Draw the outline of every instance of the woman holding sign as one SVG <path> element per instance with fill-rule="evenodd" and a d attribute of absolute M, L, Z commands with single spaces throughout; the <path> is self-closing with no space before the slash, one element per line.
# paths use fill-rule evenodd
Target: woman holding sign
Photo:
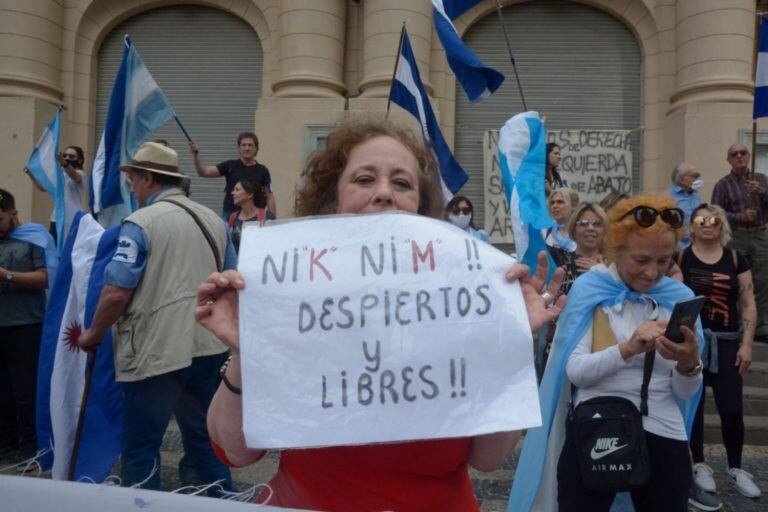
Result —
<path fill-rule="evenodd" d="M 498 468 L 518 439 L 518 432 L 501 432 L 473 437 L 357 446 L 282 450 L 279 470 L 270 484 L 274 492 L 270 505 L 321 510 L 473 511 L 478 509 L 467 470 L 468 464 L 484 472 Z M 410 134 L 385 122 L 359 122 L 344 125 L 329 135 L 326 148 L 313 156 L 303 174 L 303 186 L 297 193 L 296 214 L 302 216 L 383 212 L 397 210 L 438 218 L 442 215 L 442 194 L 434 162 L 426 148 Z M 243 432 L 242 384 L 239 347 L 237 290 L 245 286 L 241 275 L 232 271 L 212 275 L 198 290 L 197 320 L 216 335 L 233 350 L 233 358 L 222 374 L 223 382 L 215 396 L 208 414 L 209 431 L 222 459 L 235 467 L 256 463 L 266 452 L 247 448 Z M 546 259 L 542 253 L 537 274 L 529 278 L 527 266 L 515 265 L 505 274 L 508 281 L 520 280 L 532 330 L 557 317 L 565 301 L 564 297 L 552 304 L 562 278 L 560 271 L 545 289 Z"/>
<path fill-rule="evenodd" d="M 636 511 L 687 511 L 688 487 L 692 478 L 687 441 L 701 387 L 701 364 L 697 333 L 683 325 L 678 328 L 682 334 L 676 343 L 669 339 L 666 329 L 674 304 L 693 295 L 686 286 L 665 276 L 682 232 L 683 214 L 669 196 L 637 196 L 621 202 L 611 211 L 606 239 L 606 250 L 614 263 L 596 266 L 576 280 L 569 293 L 569 305 L 559 321 L 552 354 L 540 388 L 544 428 L 529 431 L 518 466 L 525 471 L 516 473 L 509 510 L 515 510 L 608 511 L 617 492 L 630 490 Z M 557 491 L 551 478 L 556 467 Z"/>

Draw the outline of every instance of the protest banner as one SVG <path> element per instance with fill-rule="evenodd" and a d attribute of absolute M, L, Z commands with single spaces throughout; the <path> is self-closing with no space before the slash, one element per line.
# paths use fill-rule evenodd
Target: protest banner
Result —
<path fill-rule="evenodd" d="M 503 276 L 513 262 L 512 258 L 443 221 L 404 213 L 333 216 L 288 221 L 259 229 L 249 226 L 243 231 L 239 269 L 247 283 L 239 298 L 239 325 L 243 379 L 244 430 L 247 446 L 255 448 L 296 448 L 467 436 L 539 426 L 541 420 L 533 360 L 530 328 L 519 284 L 507 282 Z"/>
<path fill-rule="evenodd" d="M 631 147 L 631 130 L 622 130 L 563 129 L 548 131 L 547 142 L 555 142 L 561 149 L 561 160 L 558 170 L 568 186 L 578 191 L 581 201 L 599 202 L 604 196 L 611 192 L 632 193 L 632 175 L 633 157 Z M 504 194 L 499 167 L 497 146 L 498 142 L 498 130 L 487 130 L 484 135 L 484 174 L 485 230 L 489 233 L 492 243 L 513 243 L 513 234 L 508 207 Z"/>
<path fill-rule="evenodd" d="M 491 238 L 491 243 L 497 244 L 502 243 L 514 243 L 514 237 L 509 208 L 506 198 L 500 171 L 498 149 L 499 130 L 487 130 L 484 134 L 483 146 L 484 150 L 483 156 L 484 160 L 484 195 L 485 209 L 484 228 Z"/>
<path fill-rule="evenodd" d="M 98 484 L 77 482 L 57 481 L 41 478 L 0 475 L 0 493 L 3 512 L 49 512 L 53 510 L 60 512 L 80 512 L 88 510 L 118 512 L 134 512 L 146 509 L 167 512 L 208 512 L 212 510 L 219 512 L 253 512 L 255 505 L 251 503 L 243 503 L 207 497 Z M 299 510 L 260 505 L 257 510 L 268 512 L 287 512 Z"/>
<path fill-rule="evenodd" d="M 555 142 L 561 149 L 561 161 L 558 169 L 563 179 L 567 181 L 569 186 L 579 192 L 581 201 L 599 202 L 608 193 L 615 192 L 632 194 L 632 172 L 633 158 L 631 148 L 631 130 L 622 130 L 563 129 L 548 131 L 547 142 Z"/>

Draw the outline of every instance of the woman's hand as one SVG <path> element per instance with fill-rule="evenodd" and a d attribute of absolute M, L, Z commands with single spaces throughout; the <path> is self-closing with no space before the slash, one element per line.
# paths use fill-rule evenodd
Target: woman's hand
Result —
<path fill-rule="evenodd" d="M 670 340 L 663 335 L 657 338 L 656 343 L 656 349 L 659 354 L 666 359 L 676 361 L 678 370 L 683 373 L 687 373 L 693 370 L 700 362 L 698 347 L 698 342 L 696 333 L 686 326 L 682 325 L 680 329 L 684 339 L 682 343 L 677 343 Z"/>
<path fill-rule="evenodd" d="M 578 269 L 583 272 L 587 271 L 598 264 L 602 263 L 602 259 L 598 258 L 599 257 L 592 258 L 580 256 L 575 259 L 575 263 Z"/>
<path fill-rule="evenodd" d="M 625 361 L 632 357 L 652 350 L 656 345 L 657 339 L 663 336 L 666 328 L 667 322 L 663 321 L 646 321 L 638 327 L 628 341 L 619 345 L 619 349 L 622 357 Z"/>
<path fill-rule="evenodd" d="M 228 346 L 234 353 L 239 354 L 238 313 L 238 299 L 237 290 L 242 289 L 245 284 L 241 274 L 233 270 L 227 270 L 222 273 L 213 273 L 199 286 L 197 294 L 197 306 L 195 310 L 195 318 L 202 325 Z"/>
<path fill-rule="evenodd" d="M 543 291 L 548 271 L 548 259 L 545 251 L 541 251 L 538 256 L 536 273 L 531 278 L 529 266 L 521 264 L 515 264 L 506 272 L 506 278 L 510 283 L 519 280 L 528 316 L 531 329 L 534 332 L 547 322 L 555 321 L 566 304 L 566 295 L 558 296 L 564 275 L 564 271 L 561 267 L 555 271 L 552 279 Z M 552 299 L 547 300 L 546 294 Z"/>
<path fill-rule="evenodd" d="M 742 343 L 739 348 L 737 352 L 735 366 L 739 366 L 738 373 L 743 378 L 752 361 L 752 345 L 748 344 Z"/>

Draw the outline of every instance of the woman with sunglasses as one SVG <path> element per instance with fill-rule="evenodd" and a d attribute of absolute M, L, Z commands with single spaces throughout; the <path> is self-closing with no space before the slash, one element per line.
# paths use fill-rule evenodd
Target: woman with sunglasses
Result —
<path fill-rule="evenodd" d="M 452 198 L 446 205 L 444 215 L 446 219 L 454 225 L 466 231 L 474 237 L 487 243 L 490 243 L 490 238 L 487 232 L 476 227 L 474 223 L 473 212 L 473 206 L 470 200 L 464 196 L 458 195 Z"/>
<path fill-rule="evenodd" d="M 726 246 L 732 234 L 725 213 L 719 206 L 702 204 L 692 212 L 691 233 L 692 245 L 678 255 L 678 262 L 683 271 L 684 281 L 696 294 L 708 297 L 700 316 L 709 343 L 705 357 L 704 384 L 712 387 L 718 412 L 721 420 L 721 430 L 727 456 L 726 480 L 745 496 L 756 499 L 761 494 L 751 475 L 741 469 L 744 428 L 742 399 L 743 377 L 751 363 L 756 319 L 756 310 L 751 271 L 746 258 Z M 704 398 L 703 393 L 692 429 L 691 448 L 694 464 L 694 481 L 703 491 L 716 492 L 712 468 L 705 463 L 703 448 L 703 420 Z"/>
<path fill-rule="evenodd" d="M 623 445 L 577 445 L 575 434 L 566 412 L 569 400 L 576 407 L 588 400 L 600 397 L 620 397 L 630 401 L 639 411 L 646 353 L 653 362 L 647 401 L 648 414 L 641 416 L 650 470 L 648 479 L 630 493 L 635 509 L 640 512 L 683 512 L 687 510 L 688 488 L 692 478 L 684 414 L 693 415 L 693 402 L 688 402 L 699 390 L 702 378 L 697 334 L 682 326 L 683 343 L 675 343 L 664 336 L 666 325 L 675 303 L 692 295 L 688 287 L 664 276 L 682 233 L 683 215 L 669 196 L 637 196 L 618 203 L 610 213 L 605 248 L 613 263 L 599 265 L 576 280 L 568 296 L 568 303 L 559 321 L 551 356 L 540 387 L 543 427 L 528 432 L 518 466 L 526 469 L 526 475 L 516 474 L 510 501 L 511 510 L 607 511 L 611 508 L 615 492 L 586 487 L 576 450 L 584 450 L 598 464 L 611 462 L 605 456 L 618 451 Z M 548 477 L 556 466 L 557 486 Z M 684 401 L 680 409 L 676 400 Z"/>

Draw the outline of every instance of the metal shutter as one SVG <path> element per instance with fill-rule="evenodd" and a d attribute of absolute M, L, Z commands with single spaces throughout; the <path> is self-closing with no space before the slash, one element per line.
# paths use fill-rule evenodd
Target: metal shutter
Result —
<path fill-rule="evenodd" d="M 221 161 L 238 157 L 236 138 L 241 131 L 253 131 L 255 125 L 254 114 L 260 96 L 263 58 L 262 47 L 255 31 L 241 19 L 219 10 L 197 6 L 173 6 L 143 12 L 118 25 L 105 39 L 99 51 L 96 111 L 96 139 L 94 147 L 98 145 L 106 118 L 111 91 L 123 51 L 123 36 L 129 34 L 150 72 L 165 93 L 186 129 L 199 145 L 206 164 L 214 165 Z M 185 137 L 172 119 L 152 137 L 167 140 L 179 154 L 181 168 L 191 179 L 191 198 L 220 213 L 223 198 L 224 178 L 198 178 Z"/>
<path fill-rule="evenodd" d="M 581 128 L 634 130 L 631 140 L 633 148 L 633 190 L 639 190 L 641 86 L 641 56 L 637 42 L 628 27 L 608 14 L 595 8 L 558 0 L 530 2 L 504 8 L 503 13 L 528 108 L 546 115 L 548 129 Z M 502 85 L 490 98 L 470 105 L 461 86 L 457 83 L 455 152 L 458 160 L 471 177 L 461 192 L 473 201 L 479 227 L 484 221 L 482 141 L 484 132 L 489 129 L 499 129 L 508 118 L 523 110 L 499 18 L 494 11 L 471 27 L 464 37 L 465 42 L 486 64 L 500 71 L 507 78 Z"/>

